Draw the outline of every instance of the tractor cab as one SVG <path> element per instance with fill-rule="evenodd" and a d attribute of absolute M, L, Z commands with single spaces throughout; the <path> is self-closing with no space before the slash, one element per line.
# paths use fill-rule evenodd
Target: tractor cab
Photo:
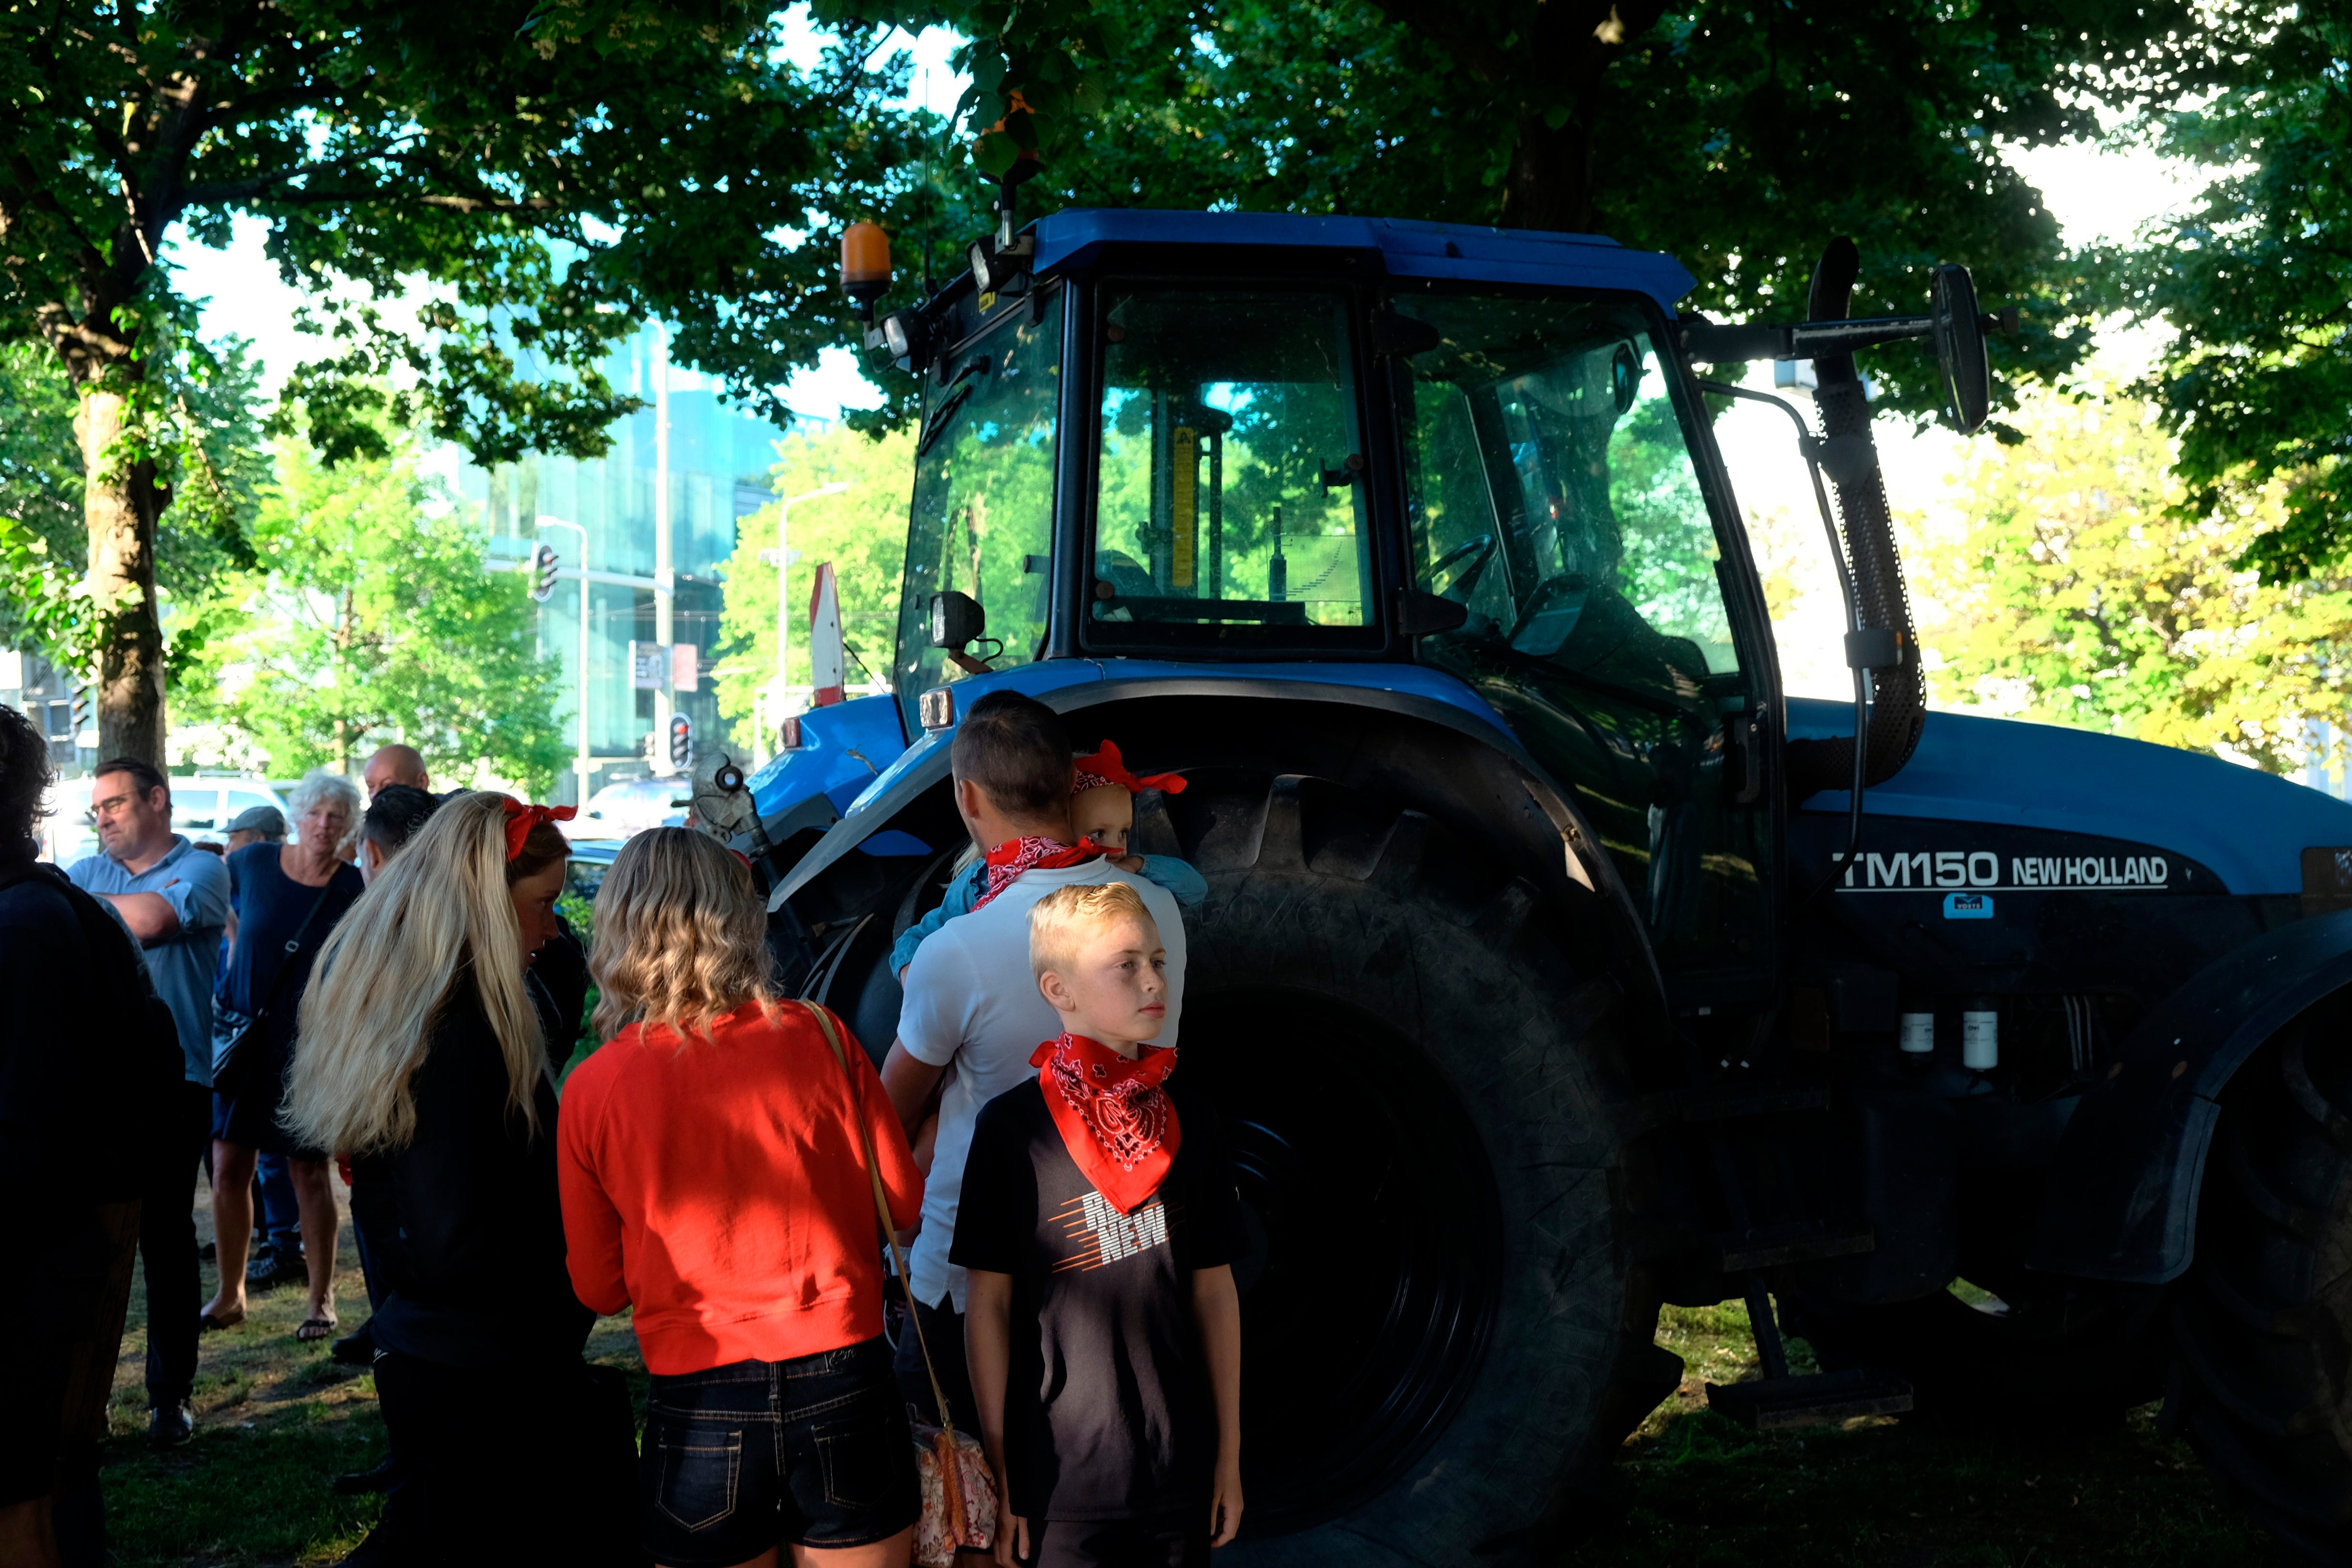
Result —
<path fill-rule="evenodd" d="M 1586 237 L 1498 234 L 1350 219 L 1122 212 L 1059 213 L 979 259 L 974 275 L 876 331 L 923 380 L 923 409 L 894 683 L 906 734 L 923 734 L 927 693 L 944 720 L 961 681 L 1054 659 L 1246 666 L 1415 666 L 1450 672 L 1576 793 L 1679 983 L 1706 1002 L 1769 988 L 1775 860 L 1761 720 L 1774 697 L 1765 611 L 1671 309 L 1689 279 L 1674 262 Z"/>

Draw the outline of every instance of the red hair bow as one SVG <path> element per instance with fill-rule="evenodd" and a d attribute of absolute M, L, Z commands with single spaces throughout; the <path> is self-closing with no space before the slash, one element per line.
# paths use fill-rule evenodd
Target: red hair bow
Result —
<path fill-rule="evenodd" d="M 541 824 L 572 820 L 578 813 L 575 805 L 551 806 L 524 804 L 503 795 L 499 799 L 505 814 L 506 860 L 511 863 L 520 856 L 530 833 Z"/>
<path fill-rule="evenodd" d="M 1137 776 L 1127 769 L 1117 743 L 1106 739 L 1096 752 L 1077 758 L 1073 795 L 1105 786 L 1118 785 L 1135 794 L 1151 788 L 1170 794 L 1181 793 L 1188 785 L 1182 775 L 1172 773 Z"/>

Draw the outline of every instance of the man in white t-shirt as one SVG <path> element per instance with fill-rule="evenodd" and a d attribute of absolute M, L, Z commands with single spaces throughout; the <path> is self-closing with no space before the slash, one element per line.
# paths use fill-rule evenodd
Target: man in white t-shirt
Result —
<path fill-rule="evenodd" d="M 936 1098 L 939 1121 L 910 1269 L 923 1335 L 961 1430 L 979 1431 L 963 1352 L 964 1275 L 948 1262 L 973 1124 L 982 1106 L 1034 1076 L 1032 1053 L 1059 1035 L 1059 1019 L 1036 987 L 1029 959 L 1028 918 L 1032 905 L 1058 887 L 1122 880 L 1136 888 L 1160 930 L 1168 953 L 1168 1015 L 1158 1044 L 1177 1046 L 1184 990 L 1185 940 L 1181 908 L 1167 889 L 1105 858 L 1078 860 L 1068 846 L 1074 748 L 1058 715 L 1033 699 L 1001 690 L 980 698 L 963 716 L 950 751 L 956 805 L 973 840 L 988 856 L 993 889 L 971 913 L 950 921 L 923 941 L 903 975 L 904 999 L 896 1039 L 882 1069 L 882 1080 L 911 1139 Z M 899 1342 L 900 1384 L 918 1410 L 930 1410 L 930 1392 L 915 1334 Z"/>

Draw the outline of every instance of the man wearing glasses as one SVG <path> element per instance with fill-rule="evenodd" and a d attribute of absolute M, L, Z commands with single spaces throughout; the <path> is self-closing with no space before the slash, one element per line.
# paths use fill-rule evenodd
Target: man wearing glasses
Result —
<path fill-rule="evenodd" d="M 170 1148 L 147 1152 L 155 1157 L 142 1206 L 141 1246 L 147 1285 L 149 1344 L 146 1380 L 151 1401 L 151 1439 L 159 1447 L 176 1447 L 193 1436 L 192 1391 L 203 1297 L 193 1209 L 194 1171 L 208 1144 L 211 1131 L 212 1003 L 215 969 L 228 911 L 228 876 L 222 858 L 198 849 L 171 828 L 171 789 L 162 773 L 142 760 L 119 759 L 100 763 L 93 780 L 91 813 L 103 851 L 77 862 L 67 874 L 74 884 L 111 907 L 141 947 L 155 989 L 173 1015 L 183 1051 L 185 1079 Z"/>

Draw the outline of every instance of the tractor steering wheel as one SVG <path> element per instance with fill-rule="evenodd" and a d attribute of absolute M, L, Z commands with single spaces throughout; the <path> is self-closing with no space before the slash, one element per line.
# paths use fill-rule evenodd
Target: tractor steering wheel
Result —
<path fill-rule="evenodd" d="M 1496 538 L 1492 532 L 1475 536 L 1448 551 L 1426 570 L 1423 580 L 1433 582 L 1456 563 L 1475 553 L 1477 558 L 1456 580 L 1441 592 L 1443 596 L 1466 605 L 1480 576 L 1494 556 L 1496 547 Z"/>

